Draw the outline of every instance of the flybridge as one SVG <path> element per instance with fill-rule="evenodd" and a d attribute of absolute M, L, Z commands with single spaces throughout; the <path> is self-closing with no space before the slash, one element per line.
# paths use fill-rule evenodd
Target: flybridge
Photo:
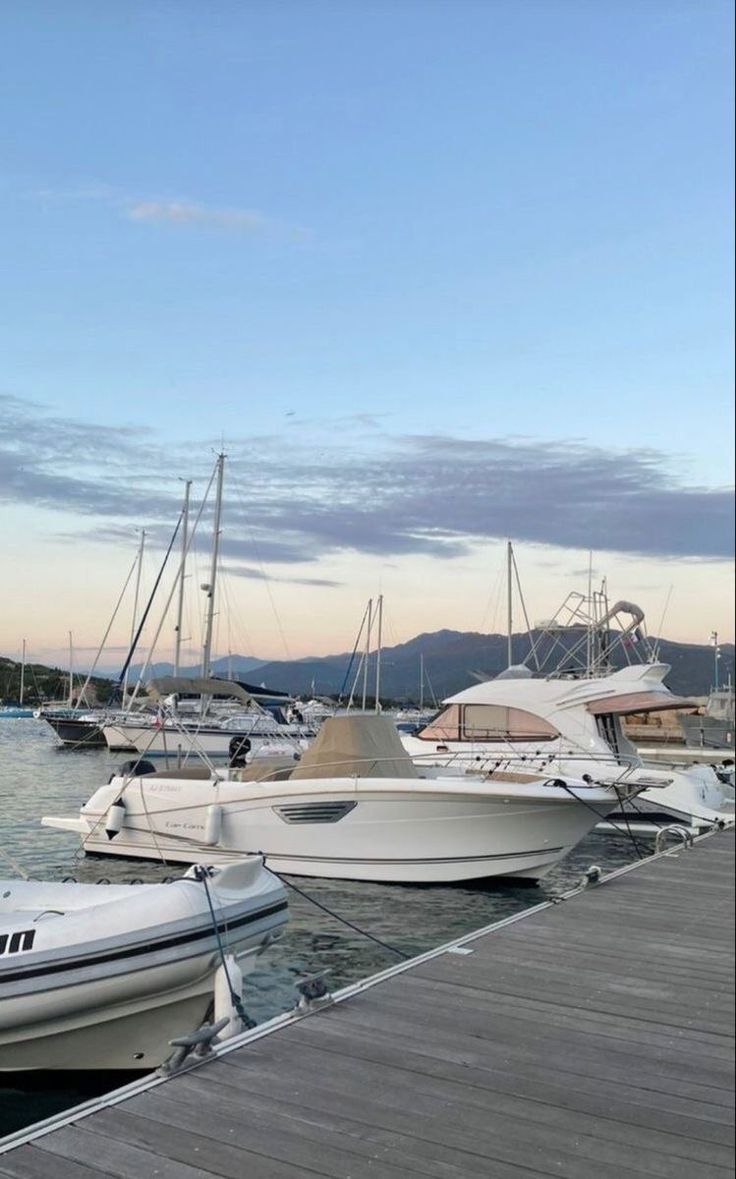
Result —
<path fill-rule="evenodd" d="M 690 701 L 676 696 L 662 683 L 670 668 L 665 664 L 642 664 L 624 668 L 605 676 L 589 679 L 570 680 L 553 678 L 520 677 L 503 675 L 472 686 L 446 699 L 445 703 L 452 704 L 478 703 L 519 705 L 546 713 L 551 709 L 589 704 L 597 700 L 613 702 L 614 698 L 636 696 L 638 704 L 630 711 L 641 711 L 644 707 L 657 710 L 692 706 Z M 640 701 L 643 696 L 647 698 L 645 704 Z"/>

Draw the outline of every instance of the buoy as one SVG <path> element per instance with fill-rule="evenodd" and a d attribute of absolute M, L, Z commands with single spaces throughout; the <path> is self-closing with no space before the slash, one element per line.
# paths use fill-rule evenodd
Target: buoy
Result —
<path fill-rule="evenodd" d="M 243 989 L 243 979 L 242 972 L 235 958 L 231 955 L 225 955 L 224 963 L 219 966 L 214 976 L 214 1024 L 227 1017 L 229 1022 L 219 1034 L 221 1038 L 225 1039 L 238 1034 L 243 1030 L 241 1019 L 236 1009 L 233 994 L 242 1005 Z"/>
<path fill-rule="evenodd" d="M 222 807 L 218 804 L 213 804 L 208 807 L 206 812 L 203 841 L 205 845 L 211 846 L 217 844 L 220 840 L 222 825 Z"/>
<path fill-rule="evenodd" d="M 107 813 L 105 823 L 105 831 L 109 840 L 112 840 L 120 831 L 123 825 L 125 816 L 125 805 L 122 798 L 118 798 L 110 807 Z"/>

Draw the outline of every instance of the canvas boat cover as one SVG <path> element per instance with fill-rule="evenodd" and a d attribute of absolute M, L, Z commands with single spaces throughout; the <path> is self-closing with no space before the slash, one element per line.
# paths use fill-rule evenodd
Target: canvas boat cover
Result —
<path fill-rule="evenodd" d="M 318 734 L 291 775 L 291 780 L 337 777 L 404 778 L 416 779 L 421 776 L 403 747 L 397 730 L 389 718 L 373 714 L 358 714 L 326 718 Z"/>
<path fill-rule="evenodd" d="M 146 686 L 146 691 L 154 700 L 177 694 L 203 695 L 234 698 L 246 703 L 252 699 L 249 694 L 238 682 L 218 680 L 211 678 L 198 678 L 163 676 L 151 680 Z"/>

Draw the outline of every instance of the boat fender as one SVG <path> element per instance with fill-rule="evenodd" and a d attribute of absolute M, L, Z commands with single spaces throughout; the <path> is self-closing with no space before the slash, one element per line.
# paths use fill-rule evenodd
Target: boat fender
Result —
<path fill-rule="evenodd" d="M 214 974 L 214 1024 L 227 1017 L 228 1022 L 220 1033 L 220 1038 L 225 1039 L 238 1034 L 244 1029 L 236 1004 L 236 1000 L 242 1007 L 243 989 L 243 978 L 241 969 L 234 957 L 228 953 Z"/>
<path fill-rule="evenodd" d="M 105 823 L 105 832 L 109 840 L 112 840 L 120 831 L 124 823 L 125 815 L 125 805 L 122 798 L 118 798 L 110 807 L 107 813 Z"/>
<path fill-rule="evenodd" d="M 206 812 L 203 841 L 205 845 L 212 846 L 218 843 L 221 837 L 222 825 L 222 807 L 218 804 L 213 804 L 208 807 Z"/>

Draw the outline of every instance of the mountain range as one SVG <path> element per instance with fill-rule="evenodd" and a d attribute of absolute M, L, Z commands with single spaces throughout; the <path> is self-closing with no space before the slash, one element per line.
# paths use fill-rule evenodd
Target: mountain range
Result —
<path fill-rule="evenodd" d="M 442 630 L 419 635 L 405 643 L 383 649 L 381 660 L 381 696 L 386 699 L 419 702 L 420 696 L 427 706 L 483 678 L 492 678 L 507 666 L 507 639 L 505 635 Z M 263 661 L 251 656 L 232 655 L 213 661 L 214 674 L 227 678 L 236 678 L 301 695 L 324 695 L 349 694 L 358 670 L 358 658 L 350 665 L 350 653 L 340 654 L 287 661 Z M 671 666 L 666 683 L 677 694 L 707 695 L 714 680 L 714 650 L 706 644 L 688 644 L 662 639 L 658 641 L 658 660 Z M 734 674 L 734 644 L 725 644 L 720 647 L 719 679 L 721 683 Z M 529 655 L 530 637 L 525 631 L 512 637 L 513 662 L 522 662 Z M 173 665 L 161 662 L 150 668 L 150 676 L 172 674 Z M 375 655 L 372 660 L 368 680 L 368 696 L 372 698 L 375 684 Z M 199 667 L 181 668 L 181 675 L 197 676 Z M 625 652 L 619 650 L 619 657 L 612 660 L 619 667 L 625 661 Z M 542 637 L 542 631 L 532 631 L 536 642 Z M 360 697 L 363 676 L 355 694 Z M 423 668 L 424 684 L 420 688 L 420 676 Z M 139 669 L 131 669 L 132 680 Z"/>

